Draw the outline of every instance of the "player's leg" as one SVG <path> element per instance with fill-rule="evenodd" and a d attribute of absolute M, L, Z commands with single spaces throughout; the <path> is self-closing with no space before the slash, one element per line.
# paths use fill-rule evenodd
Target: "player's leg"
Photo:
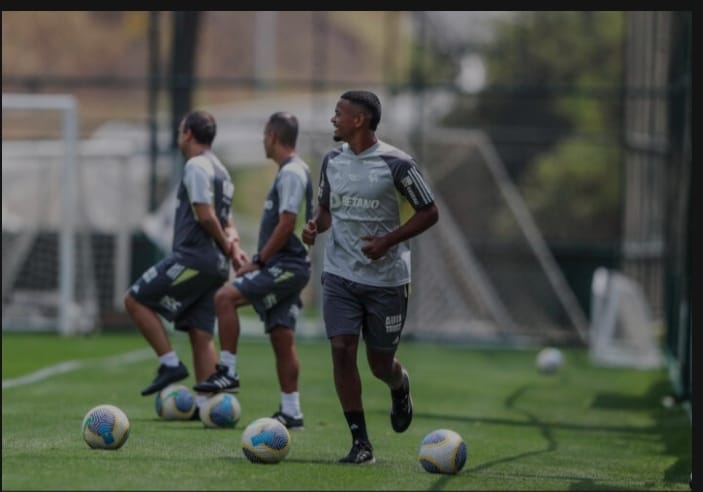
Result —
<path fill-rule="evenodd" d="M 337 276 L 325 273 L 323 277 L 323 314 L 327 336 L 330 340 L 335 388 L 352 437 L 352 447 L 348 455 L 340 459 L 341 463 L 360 464 L 369 464 L 374 462 L 373 450 L 367 432 L 362 400 L 361 380 L 356 360 L 363 316 L 363 308 L 356 294 L 357 284 Z"/>
<path fill-rule="evenodd" d="M 193 293 L 200 291 L 200 296 L 192 302 L 188 308 L 182 312 L 175 324 L 175 330 L 187 332 L 191 347 L 196 382 L 204 381 L 215 370 L 217 362 L 217 353 L 214 342 L 215 320 L 215 294 L 224 281 L 220 277 L 208 275 L 201 271 L 200 279 L 196 282 L 194 278 L 190 286 Z M 207 282 L 207 277 L 211 278 Z"/>
<path fill-rule="evenodd" d="M 291 430 L 299 430 L 303 428 L 303 415 L 301 409 L 298 383 L 299 379 L 300 365 L 294 338 L 295 331 L 290 327 L 279 324 L 271 328 L 270 339 L 275 358 L 277 375 L 281 392 L 281 403 L 278 411 L 271 416 L 278 420 Z"/>
<path fill-rule="evenodd" d="M 171 343 L 159 317 L 154 311 L 142 304 L 128 291 L 124 298 L 124 305 L 129 315 L 141 333 L 158 356 L 162 356 L 168 352 L 172 351 Z"/>
<path fill-rule="evenodd" d="M 227 283 L 218 289 L 215 295 L 215 311 L 217 316 L 220 344 L 221 350 L 225 350 L 233 354 L 237 353 L 240 330 L 240 323 L 237 309 L 241 306 L 249 304 L 248 300 L 238 288 L 231 283 Z"/>
<path fill-rule="evenodd" d="M 216 348 L 212 334 L 198 328 L 194 328 L 188 331 L 189 338 L 192 351 L 193 363 L 196 382 L 204 381 L 214 371 L 218 361 Z"/>
<path fill-rule="evenodd" d="M 403 432 L 408 428 L 412 420 L 413 411 L 408 372 L 395 356 L 400 340 L 407 312 L 408 290 L 406 286 L 388 288 L 368 287 L 363 296 L 366 315 L 364 324 L 365 328 L 364 334 L 367 348 L 367 358 L 371 371 L 375 377 L 386 383 L 390 390 L 392 402 L 390 417 L 392 428 L 397 432 Z"/>
<path fill-rule="evenodd" d="M 235 393 L 239 391 L 240 383 L 236 368 L 236 361 L 240 328 L 237 307 L 248 304 L 248 300 L 244 296 L 232 283 L 225 283 L 216 292 L 214 296 L 215 311 L 217 319 L 220 344 L 220 358 L 219 363 L 215 365 L 215 370 L 209 374 L 205 380 L 200 381 L 193 387 L 196 392 L 211 393 L 222 391 Z"/>
<path fill-rule="evenodd" d="M 169 384 L 185 379 L 188 375 L 188 371 L 172 347 L 158 314 L 170 320 L 175 319 L 182 310 L 187 306 L 188 300 L 181 297 L 180 293 L 171 290 L 172 279 L 166 272 L 177 264 L 172 257 L 167 257 L 149 269 L 131 286 L 124 299 L 124 304 L 128 313 L 144 337 L 154 350 L 160 362 L 155 379 L 140 393 L 144 396 L 152 394 L 164 388 Z"/>
<path fill-rule="evenodd" d="M 270 339 L 276 362 L 276 370 L 281 391 L 288 393 L 298 391 L 299 365 L 299 361 L 294 339 L 294 330 L 289 327 L 282 325 L 275 325 L 270 332 Z"/>
<path fill-rule="evenodd" d="M 302 303 L 299 295 L 311 277 L 309 264 L 283 260 L 267 266 L 256 278 L 256 285 L 252 286 L 244 282 L 242 286 L 255 309 L 263 321 L 265 330 L 269 335 L 276 362 L 276 368 L 281 394 L 281 403 L 278 410 L 271 416 L 292 430 L 299 430 L 303 428 L 303 420 L 298 385 L 300 366 L 295 343 L 295 332 Z M 271 305 L 271 299 L 278 299 L 275 303 Z"/>
<path fill-rule="evenodd" d="M 192 328 L 188 332 L 192 353 L 193 364 L 196 382 L 203 382 L 216 370 L 218 358 L 212 331 L 209 332 L 198 328 Z M 190 420 L 198 420 L 200 407 L 211 393 L 197 392 L 196 399 L 196 411 Z"/>

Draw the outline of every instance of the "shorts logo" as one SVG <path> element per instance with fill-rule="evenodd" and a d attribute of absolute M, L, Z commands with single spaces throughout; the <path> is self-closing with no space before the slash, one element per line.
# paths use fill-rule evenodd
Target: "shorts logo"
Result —
<path fill-rule="evenodd" d="M 176 279 L 181 273 L 185 268 L 185 266 L 176 263 L 170 267 L 166 272 L 166 275 L 172 280 Z"/>
<path fill-rule="evenodd" d="M 181 308 L 181 303 L 173 298 L 168 296 L 164 296 L 159 302 L 164 308 L 171 312 L 176 312 Z"/>
<path fill-rule="evenodd" d="M 275 294 L 272 293 L 267 295 L 262 299 L 262 303 L 264 304 L 265 309 L 269 309 L 274 306 L 277 302 L 277 298 Z"/>
<path fill-rule="evenodd" d="M 277 283 L 282 282 L 294 277 L 294 273 L 289 271 L 284 271 L 286 272 L 283 272 L 275 278 L 274 283 Z"/>
<path fill-rule="evenodd" d="M 145 283 L 149 283 L 152 280 L 157 276 L 157 271 L 155 267 L 150 267 L 143 275 L 142 277 Z"/>
<path fill-rule="evenodd" d="M 290 306 L 289 312 L 290 316 L 295 320 L 297 320 L 299 315 L 300 309 L 297 305 L 294 304 Z"/>
<path fill-rule="evenodd" d="M 401 314 L 396 314 L 398 315 L 387 316 L 385 320 L 386 332 L 389 333 L 397 332 L 401 330 L 402 324 L 403 319 Z"/>

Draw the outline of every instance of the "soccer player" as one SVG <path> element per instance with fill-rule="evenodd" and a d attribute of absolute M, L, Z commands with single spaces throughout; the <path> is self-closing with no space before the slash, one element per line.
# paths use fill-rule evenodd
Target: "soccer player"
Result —
<path fill-rule="evenodd" d="M 278 411 L 272 415 L 289 429 L 303 429 L 303 416 L 300 405 L 298 384 L 299 364 L 294 338 L 294 331 L 302 303 L 300 293 L 310 279 L 311 266 L 307 247 L 299 237 L 302 228 L 312 215 L 312 182 L 308 166 L 296 153 L 298 122 L 295 116 L 287 112 L 277 112 L 270 116 L 263 133 L 263 144 L 266 156 L 274 161 L 279 168 L 265 201 L 258 240 L 258 253 L 247 263 L 237 270 L 237 278 L 218 289 L 215 298 L 221 353 L 217 370 L 204 382 L 195 385 L 194 389 L 201 392 L 238 391 L 240 383 L 236 367 L 240 328 L 237 310 L 240 306 L 251 304 L 264 324 L 265 332 L 269 334 L 276 361 L 276 367 L 281 393 L 281 403 Z"/>
<path fill-rule="evenodd" d="M 178 144 L 186 161 L 177 196 L 172 252 L 145 272 L 130 288 L 124 298 L 125 307 L 140 331 L 157 354 L 160 363 L 155 379 L 140 392 L 144 396 L 154 394 L 170 384 L 187 378 L 189 372 L 172 347 L 159 315 L 174 323 L 174 328 L 188 333 L 191 346 L 196 381 L 204 381 L 216 366 L 217 356 L 213 339 L 215 320 L 214 296 L 216 291 L 229 278 L 230 262 L 237 269 L 249 259 L 239 246 L 239 236 L 233 221 L 231 210 L 234 187 L 229 173 L 211 149 L 216 133 L 216 122 L 212 115 L 204 111 L 195 111 L 188 114 L 181 120 L 178 130 Z M 196 399 L 199 405 L 207 396 L 200 395 Z"/>
<path fill-rule="evenodd" d="M 331 347 L 335 387 L 352 437 L 352 447 L 348 455 L 340 459 L 341 463 L 368 464 L 375 462 L 372 446 L 367 433 L 361 390 L 361 382 L 356 360 L 360 334 L 364 337 L 368 364 L 374 376 L 388 385 L 391 397 L 390 423 L 395 432 L 404 432 L 412 422 L 413 411 L 408 372 L 395 356 L 405 321 L 410 282 L 410 249 L 407 241 L 435 224 L 438 219 L 438 211 L 431 191 L 412 157 L 377 138 L 375 132 L 381 117 L 381 103 L 374 93 L 366 91 L 348 91 L 340 96 L 331 121 L 334 127 L 334 140 L 346 143 L 324 155 L 319 181 L 318 202 L 314 218 L 307 223 L 302 235 L 303 242 L 313 245 L 317 234 L 332 229 L 326 245 L 322 277 L 324 322 Z"/>

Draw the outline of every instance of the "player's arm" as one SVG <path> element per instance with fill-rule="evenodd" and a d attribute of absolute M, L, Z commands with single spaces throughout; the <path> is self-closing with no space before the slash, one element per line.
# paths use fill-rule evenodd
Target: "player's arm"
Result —
<path fill-rule="evenodd" d="M 361 251 L 369 258 L 374 260 L 383 257 L 391 247 L 401 242 L 409 239 L 420 234 L 435 224 L 438 220 L 438 210 L 435 204 L 432 203 L 424 207 L 416 210 L 409 220 L 396 229 L 382 236 L 365 236 L 361 238 L 365 243 Z"/>
<path fill-rule="evenodd" d="M 228 219 L 228 223 L 224 230 L 226 235 L 232 244 L 232 250 L 231 259 L 235 270 L 239 269 L 244 264 L 249 262 L 249 258 L 245 251 L 241 247 L 240 235 L 231 216 Z"/>
<path fill-rule="evenodd" d="M 271 258 L 281 249 L 285 246 L 290 236 L 294 233 L 297 214 L 287 211 L 280 213 L 278 222 L 271 235 L 263 247 L 258 253 L 260 262 L 266 263 Z M 253 266 L 248 271 L 259 268 L 261 265 L 250 264 L 245 267 Z M 245 273 L 240 270 L 237 274 Z"/>
<path fill-rule="evenodd" d="M 301 236 L 304 243 L 308 245 L 313 245 L 316 237 L 319 233 L 322 233 L 329 229 L 331 222 L 331 215 L 327 207 L 319 205 L 313 218 L 308 221 L 302 231 Z"/>
<path fill-rule="evenodd" d="M 324 232 L 330 228 L 331 224 L 331 216 L 329 208 L 329 183 L 326 176 L 326 170 L 328 161 L 326 157 L 323 161 L 320 176 L 318 195 L 318 205 L 314 213 L 313 218 L 307 222 L 302 232 L 301 237 L 304 243 L 308 245 L 313 245 L 318 234 Z"/>
<path fill-rule="evenodd" d="M 196 218 L 201 226 L 216 242 L 227 256 L 232 256 L 232 242 L 225 231 L 222 227 L 219 220 L 216 215 L 213 206 L 208 203 L 194 203 L 193 207 Z"/>

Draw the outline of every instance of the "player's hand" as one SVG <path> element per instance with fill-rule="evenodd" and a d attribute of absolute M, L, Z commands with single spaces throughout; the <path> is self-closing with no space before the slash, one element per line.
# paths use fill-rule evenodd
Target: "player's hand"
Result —
<path fill-rule="evenodd" d="M 311 219 L 306 224 L 302 231 L 301 236 L 304 243 L 308 245 L 312 245 L 315 243 L 315 239 L 317 235 L 317 226 L 315 221 Z"/>
<path fill-rule="evenodd" d="M 259 265 L 249 261 L 247 261 L 241 265 L 237 270 L 236 268 L 236 274 L 238 277 L 250 272 L 254 271 L 259 269 Z"/>
<path fill-rule="evenodd" d="M 387 252 L 389 247 L 383 237 L 375 236 L 362 236 L 361 240 L 365 242 L 361 249 L 363 254 L 370 259 L 376 260 L 384 256 Z"/>
<path fill-rule="evenodd" d="M 232 265 L 235 271 L 238 271 L 241 267 L 249 262 L 249 258 L 245 251 L 240 248 L 238 242 L 234 242 L 232 252 L 231 259 Z"/>

